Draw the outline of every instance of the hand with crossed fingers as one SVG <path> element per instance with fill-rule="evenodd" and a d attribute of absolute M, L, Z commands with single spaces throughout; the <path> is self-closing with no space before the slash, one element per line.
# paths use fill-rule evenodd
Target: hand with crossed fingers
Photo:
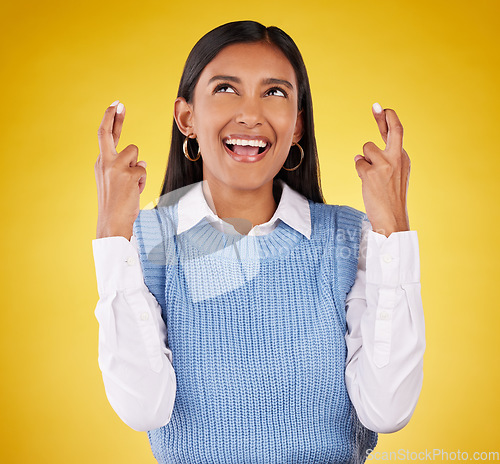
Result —
<path fill-rule="evenodd" d="M 372 106 L 372 111 L 379 128 L 382 138 L 386 145 L 384 151 L 372 142 L 368 142 L 363 145 L 364 156 L 356 155 L 354 159 L 357 172 L 362 182 L 362 192 L 366 213 L 374 231 L 388 236 L 393 232 L 410 230 L 406 201 L 410 170 L 410 158 L 402 146 L 403 138 L 403 128 L 395 111 L 391 109 L 383 109 L 376 103 Z"/>
<path fill-rule="evenodd" d="M 133 233 L 133 224 L 140 211 L 140 195 L 144 189 L 146 180 L 146 161 L 138 161 L 138 146 L 130 144 L 119 153 L 116 151 L 123 125 L 125 113 L 124 105 L 116 101 L 107 108 L 98 131 L 98 137 L 100 153 L 94 165 L 98 195 L 98 217 L 96 238 L 116 236 L 123 236 L 129 240 Z"/>

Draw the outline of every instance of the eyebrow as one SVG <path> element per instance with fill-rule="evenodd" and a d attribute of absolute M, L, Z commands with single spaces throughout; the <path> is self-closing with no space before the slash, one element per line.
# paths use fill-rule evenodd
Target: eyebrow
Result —
<path fill-rule="evenodd" d="M 294 88 L 290 82 L 286 80 L 273 78 L 262 79 L 262 85 L 276 84 L 280 84 L 292 89 Z M 241 83 L 241 79 L 235 76 L 221 75 L 216 75 L 211 78 L 207 84 L 210 84 L 215 81 L 222 80 L 238 83 Z"/>

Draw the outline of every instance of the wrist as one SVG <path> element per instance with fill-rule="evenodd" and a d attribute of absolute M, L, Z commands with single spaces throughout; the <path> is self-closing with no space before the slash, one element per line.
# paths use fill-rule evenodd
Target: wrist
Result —
<path fill-rule="evenodd" d="M 103 223 L 98 220 L 96 232 L 96 237 L 97 239 L 101 238 L 121 236 L 125 237 L 129 242 L 133 234 L 133 225 L 127 224 L 123 224 Z"/>
<path fill-rule="evenodd" d="M 372 230 L 377 233 L 379 233 L 388 237 L 394 232 L 410 231 L 410 227 L 408 217 L 407 219 L 388 221 L 380 222 L 376 222 L 372 223 Z"/>
<path fill-rule="evenodd" d="M 372 228 L 373 231 L 380 234 L 384 235 L 388 238 L 392 233 L 397 232 L 408 231 L 410 230 L 409 226 L 408 228 L 400 228 L 397 227 L 393 228 Z"/>

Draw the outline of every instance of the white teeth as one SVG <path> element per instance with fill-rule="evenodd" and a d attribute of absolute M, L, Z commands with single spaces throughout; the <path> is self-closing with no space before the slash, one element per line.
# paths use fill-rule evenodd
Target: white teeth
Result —
<path fill-rule="evenodd" d="M 264 148 L 267 146 L 267 143 L 263 141 L 259 140 L 252 140 L 232 139 L 228 139 L 225 144 L 235 145 L 246 146 L 250 146 Z"/>

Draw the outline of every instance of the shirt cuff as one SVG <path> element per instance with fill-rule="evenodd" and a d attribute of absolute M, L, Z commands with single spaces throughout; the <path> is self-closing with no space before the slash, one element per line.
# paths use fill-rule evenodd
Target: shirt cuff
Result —
<path fill-rule="evenodd" d="M 130 241 L 121 236 L 100 238 L 92 240 L 93 251 L 97 282 L 99 296 L 102 297 L 119 291 L 137 289 L 145 285 L 135 236 L 133 234 Z"/>
<path fill-rule="evenodd" d="M 368 241 L 366 261 L 366 278 L 367 284 L 374 284 L 379 286 L 396 287 L 402 284 L 420 282 L 420 268 L 419 249 L 417 231 L 407 231 L 393 232 L 389 237 L 370 230 L 368 233 Z"/>

